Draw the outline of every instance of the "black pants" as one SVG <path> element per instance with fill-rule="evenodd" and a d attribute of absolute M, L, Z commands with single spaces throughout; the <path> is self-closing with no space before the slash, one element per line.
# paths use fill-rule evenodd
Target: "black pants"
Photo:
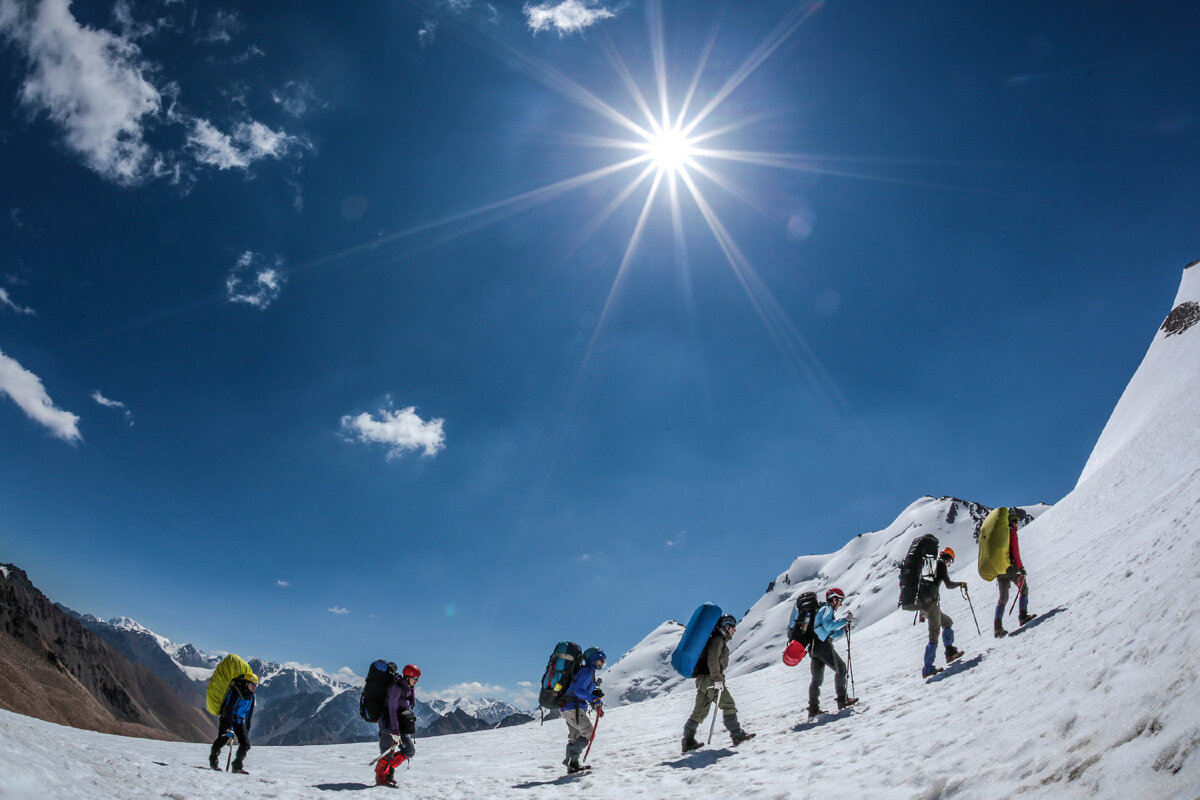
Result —
<path fill-rule="evenodd" d="M 215 759 L 219 756 L 221 749 L 229 739 L 227 735 L 231 730 L 238 740 L 238 748 L 233 761 L 233 770 L 242 768 L 246 755 L 251 748 L 248 733 L 243 723 L 237 722 L 231 722 L 227 717 L 220 717 L 219 722 L 219 730 L 218 737 L 213 743 L 210 753 L 210 759 Z"/>
<path fill-rule="evenodd" d="M 809 652 L 811 674 L 812 678 L 809 689 L 809 713 L 816 713 L 819 709 L 820 688 L 823 682 L 826 665 L 835 672 L 835 688 L 836 696 L 839 702 L 844 702 L 846 698 L 846 688 L 847 666 L 837 653 L 831 641 L 821 641 L 815 638 L 813 645 Z"/>

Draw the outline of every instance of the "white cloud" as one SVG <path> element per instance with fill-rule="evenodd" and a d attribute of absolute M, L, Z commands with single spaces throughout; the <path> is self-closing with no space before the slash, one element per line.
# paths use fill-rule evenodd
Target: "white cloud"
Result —
<path fill-rule="evenodd" d="M 199 41 L 211 44 L 226 44 L 231 43 L 235 35 L 243 28 L 243 24 L 236 12 L 229 12 L 217 9 L 209 26 L 199 37 Z"/>
<path fill-rule="evenodd" d="M 581 0 L 564 0 L 556 4 L 546 3 L 539 5 L 525 4 L 523 10 L 529 27 L 535 34 L 546 30 L 555 29 L 561 37 L 568 34 L 580 32 L 602 20 L 614 17 L 615 13 L 602 6 L 596 6 Z"/>
<path fill-rule="evenodd" d="M 339 615 L 344 615 L 349 613 L 349 610 L 347 608 L 339 607 L 335 605 L 327 610 L 330 612 Z"/>
<path fill-rule="evenodd" d="M 267 158 L 283 158 L 298 149 L 306 149 L 310 146 L 305 139 L 274 130 L 256 121 L 238 123 L 231 134 L 226 134 L 206 119 L 193 119 L 191 123 L 191 130 L 187 138 L 186 149 L 198 162 L 221 169 L 248 169 L 254 162 Z"/>
<path fill-rule="evenodd" d="M 0 33 L 23 50 L 30 68 L 19 93 L 23 104 L 34 111 L 44 113 L 63 130 L 67 146 L 82 157 L 88 166 L 109 180 L 126 185 L 140 181 L 154 158 L 144 138 L 144 128 L 161 110 L 161 95 L 145 76 L 147 66 L 134 42 L 106 31 L 83 27 L 70 13 L 68 0 L 42 0 L 38 3 L 0 0 Z"/>
<path fill-rule="evenodd" d="M 78 427 L 79 416 L 55 407 L 38 377 L 24 368 L 15 360 L 5 355 L 0 350 L 0 394 L 7 394 L 29 417 L 47 427 L 55 437 L 74 443 L 82 440 Z"/>
<path fill-rule="evenodd" d="M 425 20 L 422 28 L 418 30 L 418 40 L 421 46 L 427 47 L 433 44 L 438 24 L 437 20 Z"/>
<path fill-rule="evenodd" d="M 475 681 L 457 684 L 427 695 L 430 699 L 453 700 L 460 698 L 495 697 L 509 693 L 503 686 L 485 684 Z"/>
<path fill-rule="evenodd" d="M 263 310 L 278 298 L 286 278 L 281 269 L 283 262 L 281 257 L 276 256 L 273 261 L 257 253 L 246 251 L 239 259 L 226 278 L 227 297 L 230 302 L 247 304 Z"/>
<path fill-rule="evenodd" d="M 433 456 L 446 445 L 443 429 L 444 420 L 439 418 L 425 422 L 416 414 L 414 405 L 399 410 L 381 409 L 377 418 L 365 412 L 355 416 L 344 416 L 341 420 L 341 428 L 350 437 L 364 443 L 376 443 L 389 445 L 388 459 L 400 457 L 407 451 L 421 449 L 426 456 Z"/>
<path fill-rule="evenodd" d="M 162 67 L 146 59 L 135 40 L 170 25 L 160 20 L 149 26 L 135 23 L 127 0 L 119 1 L 113 12 L 119 32 L 84 26 L 71 14 L 69 0 L 0 0 L 0 38 L 10 41 L 23 55 L 28 66 L 19 93 L 22 105 L 34 115 L 45 115 L 61 132 L 67 148 L 99 175 L 119 185 L 133 186 L 158 177 L 182 184 L 189 182 L 196 164 L 224 169 L 248 169 L 257 161 L 270 158 L 280 159 L 311 147 L 306 139 L 274 130 L 255 120 L 242 120 L 227 134 L 211 121 L 177 111 L 178 85 L 165 80 L 156 86 L 152 79 L 162 74 Z M 157 150 L 146 138 L 155 127 L 178 126 L 186 130 L 184 151 Z M 227 41 L 241 26 L 236 14 L 218 11 L 206 41 Z"/>
<path fill-rule="evenodd" d="M 131 427 L 134 423 L 132 413 L 123 402 L 112 400 L 106 397 L 98 390 L 94 390 L 90 395 L 93 400 L 104 407 L 119 410 L 123 413 L 126 420 Z"/>
<path fill-rule="evenodd" d="M 666 543 L 666 547 L 674 547 L 682 545 L 685 542 L 687 531 L 680 531 L 674 539 L 669 539 Z"/>
<path fill-rule="evenodd" d="M 281 106 L 286 113 L 296 118 L 304 116 L 314 104 L 321 107 L 315 92 L 307 82 L 288 81 L 283 88 L 272 92 L 272 98 L 274 102 Z"/>
<path fill-rule="evenodd" d="M 22 210 L 19 208 L 11 208 L 9 211 L 9 219 L 12 224 L 18 228 L 22 228 L 25 226 L 22 217 Z"/>
<path fill-rule="evenodd" d="M 275 583 L 276 586 L 282 588 L 287 588 L 291 586 L 290 582 L 285 580 L 276 580 Z"/>
<path fill-rule="evenodd" d="M 6 289 L 0 287 L 0 306 L 7 307 L 19 314 L 30 315 L 34 315 L 37 313 L 31 308 L 21 306 L 11 299 Z"/>

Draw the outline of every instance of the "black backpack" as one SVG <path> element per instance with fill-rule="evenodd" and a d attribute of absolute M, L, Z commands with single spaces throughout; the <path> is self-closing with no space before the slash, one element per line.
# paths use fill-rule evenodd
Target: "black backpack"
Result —
<path fill-rule="evenodd" d="M 577 643 L 566 641 L 562 641 L 557 644 L 549 659 L 541 681 L 539 695 L 539 705 L 544 708 L 553 710 L 560 708 L 562 695 L 570 686 L 579 667 L 583 662 L 583 650 Z"/>
<path fill-rule="evenodd" d="M 900 567 L 900 593 L 898 605 L 905 611 L 917 611 L 922 609 L 929 598 L 933 596 L 936 588 L 934 567 L 939 545 L 938 540 L 933 534 L 926 534 L 914 539 Z"/>
<path fill-rule="evenodd" d="M 813 624 L 819 605 L 817 596 L 815 592 L 808 591 L 802 593 L 797 597 L 795 621 L 788 630 L 789 641 L 799 641 L 807 650 L 811 648 L 814 638 Z"/>
<path fill-rule="evenodd" d="M 368 670 L 364 687 L 360 697 L 360 716 L 365 722 L 376 723 L 383 715 L 386 708 L 386 696 L 388 687 L 395 683 L 397 678 L 397 665 L 393 662 L 389 662 L 381 659 L 372 662 Z"/>

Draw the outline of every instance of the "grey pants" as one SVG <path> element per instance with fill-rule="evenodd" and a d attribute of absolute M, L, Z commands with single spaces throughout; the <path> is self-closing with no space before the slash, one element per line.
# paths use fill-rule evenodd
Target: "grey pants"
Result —
<path fill-rule="evenodd" d="M 568 740 L 566 750 L 566 760 L 577 763 L 587 746 L 594 731 L 594 725 L 586 709 L 576 708 L 563 710 L 563 718 L 566 722 L 568 727 Z"/>

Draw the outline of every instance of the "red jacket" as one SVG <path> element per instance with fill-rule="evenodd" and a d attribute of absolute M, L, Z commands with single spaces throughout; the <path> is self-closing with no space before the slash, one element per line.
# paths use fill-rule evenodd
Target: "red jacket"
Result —
<path fill-rule="evenodd" d="M 1009 543 L 1010 553 L 1010 561 L 1019 569 L 1024 569 L 1020 556 L 1018 538 L 1016 531 L 1010 528 L 1010 539 Z"/>

